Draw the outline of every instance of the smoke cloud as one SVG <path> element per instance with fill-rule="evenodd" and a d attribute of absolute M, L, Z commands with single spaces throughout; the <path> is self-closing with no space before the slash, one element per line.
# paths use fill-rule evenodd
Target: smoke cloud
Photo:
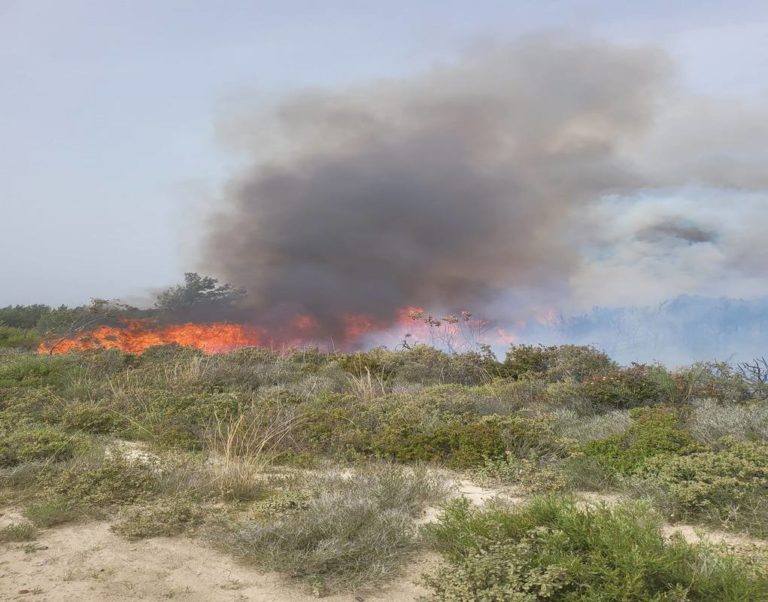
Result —
<path fill-rule="evenodd" d="M 753 142 L 762 126 L 751 132 L 742 125 L 727 136 L 719 162 L 711 148 L 704 152 L 697 144 L 711 140 L 730 123 L 711 102 L 704 106 L 713 128 L 691 126 L 699 113 L 685 111 L 693 102 L 679 94 L 670 61 L 659 49 L 546 37 L 527 38 L 510 46 L 475 52 L 418 76 L 348 89 L 303 92 L 229 125 L 229 133 L 252 151 L 252 163 L 226 190 L 224 201 L 210 220 L 204 254 L 205 268 L 248 292 L 249 313 L 259 320 L 299 313 L 313 315 L 324 335 L 342 334 L 345 315 L 365 314 L 381 325 L 391 322 L 403 306 L 506 312 L 511 319 L 535 305 L 567 303 L 573 295 L 582 306 L 601 297 L 601 277 L 637 276 L 634 253 L 657 255 L 681 253 L 684 259 L 667 263 L 685 272 L 701 253 L 717 256 L 717 245 L 733 243 L 716 218 L 674 214 L 668 205 L 647 205 L 640 211 L 632 200 L 632 219 L 621 218 L 627 203 L 605 203 L 605 199 L 631 199 L 642 192 L 692 184 L 758 190 L 765 185 L 765 171 L 757 169 L 755 153 L 766 152 Z M 653 274 L 642 273 L 638 280 L 653 289 Z M 657 128 L 674 125 L 687 139 Z M 749 119 L 759 123 L 764 114 L 756 109 Z M 657 295 L 688 291 L 656 290 Z M 682 280 L 668 274 L 670 286 Z M 514 308 L 499 301 L 514 298 Z M 619 236 L 606 229 L 624 228 Z M 695 289 L 695 278 L 683 280 Z"/>

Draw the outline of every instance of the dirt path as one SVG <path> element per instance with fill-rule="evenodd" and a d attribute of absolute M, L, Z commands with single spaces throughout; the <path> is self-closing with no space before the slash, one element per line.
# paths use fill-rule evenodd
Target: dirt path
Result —
<path fill-rule="evenodd" d="M 28 544 L 0 544 L 0 600 L 13 600 L 98 602 L 129 600 L 178 600 L 198 602 L 239 601 L 268 602 L 304 602 L 318 599 L 308 592 L 289 586 L 276 574 L 258 572 L 196 542 L 185 538 L 162 538 L 133 542 L 128 541 L 112 533 L 107 523 L 90 523 L 44 531 L 37 540 Z M 413 583 L 437 559 L 426 557 L 409 567 L 409 572 L 375 595 L 351 594 L 322 598 L 331 602 L 362 600 L 369 601 L 411 601 L 427 591 Z"/>

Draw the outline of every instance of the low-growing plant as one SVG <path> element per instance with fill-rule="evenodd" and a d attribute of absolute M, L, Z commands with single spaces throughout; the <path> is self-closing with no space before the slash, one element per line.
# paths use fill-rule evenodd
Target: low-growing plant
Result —
<path fill-rule="evenodd" d="M 512 345 L 508 351 L 502 369 L 505 374 L 515 379 L 528 378 L 540 378 L 548 382 L 555 382 L 567 380 L 578 382 L 616 371 L 618 366 L 607 354 L 591 346 L 565 345 L 556 346 L 532 345 Z"/>
<path fill-rule="evenodd" d="M 711 399 L 693 401 L 691 415 L 687 423 L 687 429 L 700 441 L 706 444 L 712 445 L 722 438 L 727 437 L 743 440 L 768 440 L 768 403 L 732 404 L 724 404 Z"/>
<path fill-rule="evenodd" d="M 576 453 L 570 457 L 565 459 L 559 467 L 559 471 L 565 481 L 565 489 L 580 491 L 603 491 L 615 489 L 621 484 L 621 475 L 597 458 L 580 453 Z"/>
<path fill-rule="evenodd" d="M 520 491 L 527 494 L 555 492 L 564 489 L 567 483 L 566 475 L 556 466 L 528 459 L 515 457 L 512 453 L 508 453 L 502 458 L 487 458 L 485 464 L 474 472 L 479 481 L 495 481 L 503 483 L 516 485 Z"/>
<path fill-rule="evenodd" d="M 761 600 L 768 596 L 768 579 L 764 572 L 752 570 L 740 560 L 704 546 L 687 543 L 680 537 L 664 538 L 660 517 L 644 504 L 626 503 L 615 506 L 585 506 L 570 498 L 547 497 L 534 499 L 524 507 L 508 507 L 498 502 L 485 509 L 474 508 L 465 498 L 447 503 L 438 524 L 426 526 L 427 534 L 435 549 L 443 553 L 448 563 L 424 579 L 433 592 L 430 599 L 437 602 L 509 601 L 597 601 L 619 600 L 630 602 L 663 601 L 732 601 Z"/>
<path fill-rule="evenodd" d="M 282 515 L 272 522 L 254 521 L 216 535 L 217 544 L 267 569 L 276 570 L 309 583 L 321 592 L 347 587 L 370 586 L 393 576 L 400 564 L 417 546 L 417 535 L 413 520 L 422 510 L 424 505 L 441 497 L 445 490 L 440 480 L 422 468 L 410 469 L 384 465 L 347 477 L 340 475 L 330 476 L 320 482 L 305 505 L 288 515 Z"/>
<path fill-rule="evenodd" d="M 62 524 L 74 521 L 83 516 L 75 500 L 69 498 L 61 495 L 56 495 L 28 504 L 23 511 L 24 516 L 36 526 L 44 528 L 53 527 Z"/>
<path fill-rule="evenodd" d="M 650 458 L 661 455 L 684 455 L 698 451 L 702 448 L 688 432 L 682 430 L 678 416 L 674 411 L 661 407 L 654 408 L 637 408 L 631 412 L 632 423 L 625 432 L 600 440 L 588 442 L 582 448 L 585 455 L 597 460 L 604 466 L 622 474 L 633 474 Z"/>
<path fill-rule="evenodd" d="M 603 413 L 590 413 L 586 415 L 582 415 L 572 409 L 566 408 L 553 410 L 551 414 L 553 418 L 551 425 L 552 430 L 559 436 L 581 442 L 586 442 L 603 439 L 619 435 L 625 432 L 632 422 L 629 411 L 623 410 L 613 410 Z"/>
<path fill-rule="evenodd" d="M 206 513 L 198 501 L 176 498 L 162 498 L 150 504 L 146 504 L 130 507 L 124 511 L 117 523 L 112 526 L 113 531 L 129 539 L 143 539 L 157 537 L 169 537 L 192 531 L 202 523 Z"/>
<path fill-rule="evenodd" d="M 768 445 L 764 442 L 723 441 L 721 450 L 703 451 L 685 456 L 673 456 L 650 458 L 637 473 L 641 481 L 639 490 L 653 493 L 657 503 L 670 518 L 677 520 L 691 520 L 707 522 L 722 527 L 743 530 L 758 536 L 768 536 Z"/>
<path fill-rule="evenodd" d="M 127 427 L 127 421 L 118 414 L 101 404 L 87 403 L 81 403 L 69 404 L 63 415 L 61 422 L 63 427 L 70 431 L 80 431 L 95 434 L 108 434 Z"/>
<path fill-rule="evenodd" d="M 104 517 L 110 513 L 115 506 L 136 503 L 148 500 L 156 494 L 158 487 L 157 467 L 144 460 L 131 460 L 115 452 L 105 457 L 97 459 L 88 457 L 74 460 L 62 469 L 43 475 L 40 485 L 39 499 L 33 500 L 24 510 L 25 516 L 37 525 L 46 526 L 68 522 L 86 516 Z"/>
<path fill-rule="evenodd" d="M 12 523 L 0 529 L 0 543 L 33 541 L 37 536 L 37 529 L 34 524 L 27 522 L 21 522 L 19 523 Z"/>
<path fill-rule="evenodd" d="M 40 341 L 40 336 L 33 330 L 7 326 L 0 324 L 0 348 L 12 348 L 30 350 L 37 348 Z"/>
<path fill-rule="evenodd" d="M 602 408 L 624 409 L 647 405 L 651 405 L 669 402 L 673 400 L 675 392 L 675 384 L 671 376 L 663 367 L 656 365 L 633 364 L 632 366 L 604 374 L 592 376 L 585 380 L 581 389 L 583 395 L 597 407 Z"/>
<path fill-rule="evenodd" d="M 87 445 L 86 440 L 76 435 L 65 433 L 50 427 L 41 426 L 39 427 L 21 428 L 0 435 L 0 467 L 13 467 L 23 463 L 37 461 L 49 461 L 58 462 L 70 459 L 79 451 L 84 450 Z"/>

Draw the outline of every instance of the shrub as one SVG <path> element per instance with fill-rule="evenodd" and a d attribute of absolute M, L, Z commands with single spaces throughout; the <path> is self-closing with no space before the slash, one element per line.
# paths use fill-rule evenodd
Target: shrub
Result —
<path fill-rule="evenodd" d="M 27 522 L 10 524 L 0 529 L 0 543 L 15 542 L 24 542 L 34 540 L 37 536 L 37 530 L 34 524 Z"/>
<path fill-rule="evenodd" d="M 0 308 L 0 325 L 24 329 L 31 329 L 36 326 L 41 316 L 51 312 L 50 306 L 39 304 L 33 305 L 25 305 L 7 306 Z"/>
<path fill-rule="evenodd" d="M 481 510 L 462 499 L 447 504 L 439 523 L 425 528 L 434 547 L 445 555 L 449 564 L 424 579 L 434 592 L 430 600 L 443 602 L 504 601 L 600 601 L 615 600 L 643 602 L 651 600 L 731 601 L 758 600 L 768 596 L 768 578 L 749 569 L 736 558 L 719 554 L 711 548 L 687 543 L 679 536 L 667 541 L 662 534 L 660 518 L 645 505 L 630 502 L 616 506 L 584 507 L 571 498 L 535 498 L 527 506 L 512 508 L 497 504 Z"/>
<path fill-rule="evenodd" d="M 12 356 L 11 362 L 0 364 L 0 386 L 15 387 L 31 387 L 60 384 L 63 379 L 76 363 L 73 356 L 60 355 L 56 356 L 20 354 Z"/>
<path fill-rule="evenodd" d="M 564 345 L 554 346 L 512 345 L 508 351 L 503 366 L 504 374 L 516 379 L 525 377 L 532 378 L 537 377 L 550 382 L 569 380 L 581 382 L 591 377 L 613 372 L 618 368 L 617 364 L 611 360 L 607 354 L 591 346 Z"/>
<path fill-rule="evenodd" d="M 670 375 L 663 367 L 634 364 L 630 367 L 606 374 L 589 377 L 583 384 L 582 391 L 585 397 L 597 407 L 623 409 L 646 405 L 652 405 L 669 401 L 674 397 L 674 383 Z"/>
<path fill-rule="evenodd" d="M 307 504 L 295 512 L 269 523 L 253 522 L 237 529 L 234 536 L 220 533 L 217 538 L 220 545 L 265 568 L 279 571 L 314 584 L 319 593 L 332 589 L 373 584 L 392 576 L 401 561 L 413 551 L 416 545 L 416 531 L 413 521 L 426 503 L 440 497 L 444 491 L 441 482 L 422 469 L 409 470 L 392 466 L 381 466 L 369 472 L 348 477 L 330 477 L 320 484 Z"/>
<path fill-rule="evenodd" d="M 41 498 L 28 505 L 23 514 L 34 523 L 41 526 L 49 526 L 73 520 L 81 516 L 106 517 L 114 506 L 148 501 L 158 490 L 157 468 L 151 464 L 137 460 L 133 461 L 114 453 L 102 460 L 97 462 L 89 459 L 74 462 L 60 470 L 44 476 L 41 481 Z"/>
<path fill-rule="evenodd" d="M 64 401 L 49 386 L 39 388 L 30 388 L 16 389 L 4 400 L 0 401 L 0 429 L 11 430 L 26 427 L 38 426 L 42 424 L 53 425 L 59 422 L 63 413 Z"/>
<path fill-rule="evenodd" d="M 559 468 L 565 482 L 564 488 L 579 491 L 602 491 L 614 489 L 620 484 L 620 479 L 616 472 L 596 458 L 587 456 L 582 453 L 577 453 L 563 461 Z"/>
<path fill-rule="evenodd" d="M 29 504 L 23 511 L 24 516 L 32 522 L 35 526 L 46 528 L 55 526 L 76 520 L 81 514 L 75 502 L 63 496 L 55 496 Z"/>
<path fill-rule="evenodd" d="M 40 337 L 35 331 L 26 329 L 0 325 L 0 348 L 12 348 L 30 350 L 36 349 L 40 341 Z"/>
<path fill-rule="evenodd" d="M 217 418 L 210 428 L 206 438 L 207 449 L 212 456 L 211 476 L 215 486 L 223 499 L 251 500 L 263 495 L 264 485 L 261 479 L 264 471 L 280 454 L 280 444 L 302 420 L 281 409 L 271 416 L 254 408 L 249 412 L 223 419 Z"/>
<path fill-rule="evenodd" d="M 733 404 L 723 404 L 711 399 L 695 401 L 692 405 L 693 410 L 687 425 L 688 430 L 701 442 L 712 445 L 725 436 L 741 440 L 768 440 L 768 403 L 758 403 L 741 405 Z"/>
<path fill-rule="evenodd" d="M 106 434 L 126 428 L 128 422 L 120 416 L 103 405 L 88 403 L 75 403 L 68 406 L 62 417 L 62 425 L 65 429 L 73 431 L 81 431 L 94 434 Z"/>
<path fill-rule="evenodd" d="M 615 410 L 600 414 L 593 414 L 582 416 L 570 409 L 553 410 L 552 430 L 559 436 L 581 442 L 587 442 L 617 436 L 625 432 L 632 422 L 629 411 L 623 410 Z"/>
<path fill-rule="evenodd" d="M 651 457 L 671 454 L 682 455 L 699 451 L 701 447 L 690 434 L 679 427 L 679 420 L 675 413 L 662 407 L 656 408 L 639 408 L 631 412 L 633 422 L 625 432 L 600 440 L 588 442 L 582 447 L 585 455 L 596 459 L 605 467 L 622 474 L 633 474 Z"/>
<path fill-rule="evenodd" d="M 546 375 L 548 380 L 555 382 L 569 380 L 580 382 L 598 375 L 614 372 L 618 366 L 607 354 L 591 346 L 563 345 L 557 347 L 553 355 L 553 359 L 548 368 Z"/>
<path fill-rule="evenodd" d="M 545 420 L 513 416 L 485 416 L 478 418 L 467 414 L 446 420 L 436 425 L 413 423 L 405 419 L 383 425 L 382 430 L 374 435 L 372 442 L 372 451 L 402 462 L 422 461 L 441 462 L 455 468 L 470 468 L 484 465 L 486 459 L 503 459 L 508 452 L 519 458 L 544 455 L 564 455 L 566 450 L 563 444 L 554 437 Z"/>
<path fill-rule="evenodd" d="M 661 495 L 656 496 L 668 514 L 674 519 L 697 520 L 714 523 L 720 526 L 744 529 L 754 534 L 763 536 L 768 535 L 768 501 L 768 444 L 763 442 L 742 442 L 730 441 L 719 451 L 705 451 L 685 456 L 658 457 L 649 459 L 638 473 L 639 477 L 661 488 Z M 652 487 L 641 487 L 642 490 L 653 491 Z"/>
<path fill-rule="evenodd" d="M 748 384 L 736 370 L 726 362 L 701 362 L 679 370 L 676 376 L 679 395 L 684 400 L 689 401 L 695 399 L 714 399 L 721 402 L 731 403 L 750 400 L 750 394 Z"/>
<path fill-rule="evenodd" d="M 117 523 L 111 527 L 113 531 L 129 539 L 143 539 L 157 537 L 169 537 L 181 534 L 197 527 L 202 523 L 205 513 L 199 504 L 186 499 L 173 498 L 169 499 L 161 499 L 151 504 L 145 504 L 127 509 Z"/>
<path fill-rule="evenodd" d="M 544 493 L 562 490 L 566 485 L 567 480 L 563 472 L 554 467 L 533 460 L 517 458 L 508 452 L 504 458 L 486 458 L 484 465 L 475 471 L 475 475 L 482 481 L 486 480 L 499 481 L 503 483 L 511 483 L 519 486 L 525 493 Z"/>
<path fill-rule="evenodd" d="M 355 375 L 364 374 L 367 367 L 374 375 L 380 375 L 389 383 L 454 384 L 475 385 L 489 381 L 498 371 L 498 364 L 492 356 L 486 353 L 471 352 L 463 353 L 448 353 L 427 345 L 417 345 L 412 348 L 397 352 L 379 349 L 338 357 L 339 364 L 346 370 Z"/>
<path fill-rule="evenodd" d="M 26 462 L 37 461 L 62 461 L 72 458 L 76 452 L 83 450 L 86 446 L 85 440 L 78 436 L 64 433 L 49 427 L 33 427 L 29 428 L 22 428 L 0 436 L 0 467 L 12 467 Z"/>

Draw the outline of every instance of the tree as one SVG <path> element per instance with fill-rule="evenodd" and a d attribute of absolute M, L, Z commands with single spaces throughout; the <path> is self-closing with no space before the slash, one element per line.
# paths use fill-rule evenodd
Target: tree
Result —
<path fill-rule="evenodd" d="M 155 307 L 163 313 L 190 313 L 200 310 L 213 310 L 231 307 L 238 303 L 245 295 L 245 290 L 235 288 L 229 284 L 219 284 L 217 279 L 207 276 L 201 276 L 196 273 L 184 273 L 185 283 L 167 289 L 156 296 Z"/>

